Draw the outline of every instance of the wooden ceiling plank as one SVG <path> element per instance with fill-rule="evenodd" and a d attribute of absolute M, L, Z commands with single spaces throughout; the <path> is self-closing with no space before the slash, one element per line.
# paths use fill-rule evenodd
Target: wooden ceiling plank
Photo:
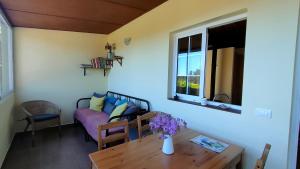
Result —
<path fill-rule="evenodd" d="M 0 0 L 0 4 L 4 10 L 12 24 L 15 26 L 36 28 L 60 30 L 95 33 L 108 34 L 142 15 L 146 12 L 167 1 L 168 0 L 90 0 Z"/>
<path fill-rule="evenodd" d="M 47 14 L 43 14 L 39 13 L 26 11 L 18 10 L 14 10 L 5 8 L 5 11 L 11 11 L 20 12 L 33 14 L 40 15 L 50 16 L 57 17 L 66 18 L 68 19 L 79 20 L 92 22 L 103 23 L 114 25 L 122 26 L 122 24 L 114 23 L 113 22 L 101 21 L 97 20 L 85 19 L 70 17 L 62 16 Z"/>
<path fill-rule="evenodd" d="M 57 30 L 70 31 L 83 32 L 94 33 L 107 34 L 119 28 L 120 26 L 108 24 L 97 22 L 92 22 L 80 20 L 75 20 L 66 18 L 51 16 L 44 15 L 40 15 L 28 13 L 13 11 L 8 11 L 8 15 L 12 18 L 11 19 L 15 21 L 15 25 L 13 26 L 22 27 L 38 28 L 45 29 L 50 29 Z"/>
<path fill-rule="evenodd" d="M 125 6 L 113 4 L 108 2 L 95 0 L 85 0 L 87 1 L 79 0 L 42 0 L 44 1 L 38 0 L 24 0 L 20 1 L 4 0 L 0 0 L 5 9 L 16 10 L 31 12 L 42 14 L 46 14 L 59 16 L 70 17 L 81 19 L 87 19 L 103 21 L 111 22 L 121 24 L 126 24 L 131 20 L 143 14 L 144 11 L 129 8 Z"/>
<path fill-rule="evenodd" d="M 150 10 L 167 1 L 168 0 L 150 0 L 152 1 L 146 0 L 121 0 L 123 1 L 117 0 L 103 0 L 101 1 L 105 1 L 113 3 L 122 5 L 127 6 L 131 8 L 139 9 L 145 11 L 145 12 Z"/>

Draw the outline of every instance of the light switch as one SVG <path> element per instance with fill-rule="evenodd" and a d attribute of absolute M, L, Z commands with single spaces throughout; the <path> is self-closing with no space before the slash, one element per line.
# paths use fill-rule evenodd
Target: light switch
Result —
<path fill-rule="evenodd" d="M 255 111 L 256 116 L 260 117 L 265 118 L 271 119 L 272 117 L 272 111 L 270 109 L 260 108 L 256 108 Z"/>

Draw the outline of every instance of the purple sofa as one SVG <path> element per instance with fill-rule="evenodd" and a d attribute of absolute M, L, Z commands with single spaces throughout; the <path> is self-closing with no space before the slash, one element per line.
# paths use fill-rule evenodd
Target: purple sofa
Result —
<path fill-rule="evenodd" d="M 112 119 L 118 118 L 122 119 L 126 119 L 130 121 L 135 119 L 137 115 L 140 115 L 150 111 L 150 109 L 149 102 L 146 100 L 130 96 L 108 91 L 105 96 L 112 96 L 118 99 L 126 99 L 132 103 L 136 102 L 135 103 L 135 105 L 140 107 L 139 111 L 128 114 L 121 114 L 120 116 L 116 116 L 111 118 L 109 118 L 109 114 L 105 112 L 97 112 L 92 110 L 88 108 L 80 108 L 79 103 L 80 105 L 80 102 L 85 100 L 89 102 L 90 98 L 82 98 L 77 101 L 77 108 L 75 111 L 74 116 L 74 120 L 75 124 L 79 123 L 85 130 L 86 134 L 90 136 L 93 140 L 97 141 L 98 139 L 98 126 L 100 125 L 109 123 Z M 111 130 L 108 133 L 118 132 L 122 128 L 115 128 Z M 102 133 L 102 137 L 105 137 L 107 133 L 103 131 Z"/>
<path fill-rule="evenodd" d="M 83 126 L 88 134 L 95 140 L 98 140 L 98 131 L 97 129 L 98 125 L 105 124 L 107 123 L 109 119 L 109 115 L 104 112 L 96 112 L 88 108 L 80 108 L 76 110 L 74 115 L 75 119 L 79 121 Z M 105 134 L 106 133 L 101 133 L 104 138 Z"/>

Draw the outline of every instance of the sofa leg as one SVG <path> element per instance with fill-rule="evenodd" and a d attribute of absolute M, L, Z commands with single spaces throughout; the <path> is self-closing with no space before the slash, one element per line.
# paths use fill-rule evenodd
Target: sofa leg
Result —
<path fill-rule="evenodd" d="M 63 137 L 62 136 L 62 132 L 61 129 L 62 131 L 61 121 L 59 117 L 58 122 L 58 126 L 59 138 Z"/>
<path fill-rule="evenodd" d="M 31 130 L 32 138 L 32 147 L 35 147 L 35 128 L 33 124 L 32 126 L 32 132 Z"/>
<path fill-rule="evenodd" d="M 74 119 L 74 125 L 77 125 L 78 123 L 77 119 L 75 117 Z"/>
<path fill-rule="evenodd" d="M 90 137 L 88 133 L 86 131 L 84 132 L 85 134 L 85 141 L 88 142 L 90 141 Z"/>

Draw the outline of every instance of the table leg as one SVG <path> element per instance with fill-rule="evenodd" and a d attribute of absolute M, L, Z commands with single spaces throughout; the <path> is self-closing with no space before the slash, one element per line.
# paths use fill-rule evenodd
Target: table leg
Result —
<path fill-rule="evenodd" d="M 236 168 L 237 169 L 242 169 L 242 167 L 243 155 L 241 153 L 240 157 L 240 161 L 237 163 Z"/>
<path fill-rule="evenodd" d="M 93 163 L 92 161 L 90 162 L 91 166 L 90 168 L 93 169 L 98 169 Z"/>

